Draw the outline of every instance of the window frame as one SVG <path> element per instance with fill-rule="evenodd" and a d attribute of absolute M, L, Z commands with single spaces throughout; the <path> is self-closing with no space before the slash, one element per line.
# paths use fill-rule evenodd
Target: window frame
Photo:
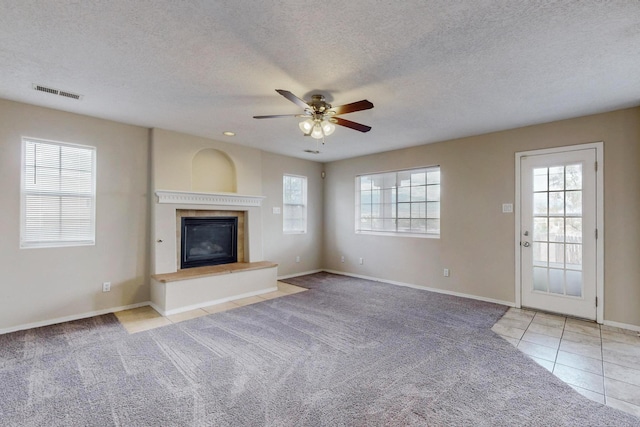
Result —
<path fill-rule="evenodd" d="M 20 249 L 91 246 L 96 246 L 96 205 L 97 193 L 96 189 L 97 171 L 97 147 L 87 145 L 23 136 L 21 140 L 21 159 L 20 168 L 21 172 L 20 189 Z M 91 156 L 91 173 L 90 192 L 86 193 L 75 191 L 46 191 L 28 190 L 26 185 L 27 173 L 27 147 L 28 143 L 70 148 L 87 150 Z M 36 240 L 27 238 L 27 196 L 32 195 L 41 195 L 44 194 L 60 197 L 81 197 L 90 200 L 89 213 L 84 219 L 89 220 L 90 228 L 86 239 L 65 239 L 62 235 L 57 239 L 42 239 Z M 70 170 L 58 165 L 56 170 L 60 173 L 64 170 Z"/>
<path fill-rule="evenodd" d="M 410 168 L 360 174 L 355 177 L 355 234 L 407 237 L 439 239 L 442 231 L 441 218 L 441 198 L 442 178 L 440 165 L 433 165 Z M 382 217 L 383 221 L 393 221 L 396 229 L 390 230 L 367 228 L 362 228 L 362 201 L 363 193 L 361 181 L 363 177 L 382 180 L 392 174 L 395 174 L 395 184 L 391 187 L 382 186 L 377 188 L 380 193 L 381 200 L 377 203 L 382 206 L 389 205 L 394 212 L 390 218 Z M 425 210 L 424 217 L 420 216 L 414 219 L 412 207 L 412 195 L 409 196 L 409 201 L 400 201 L 399 188 L 408 188 L 411 195 L 411 188 L 416 188 L 425 186 L 424 199 L 414 203 L 425 203 Z M 410 174 L 420 172 L 425 172 L 425 180 L 424 184 L 404 186 L 400 186 L 400 175 L 406 173 Z M 398 223 L 400 219 L 411 219 L 425 220 L 425 231 L 399 230 Z M 438 202 L 437 216 L 427 216 L 427 203 L 433 203 Z M 438 187 L 437 200 L 428 200 L 427 191 L 428 186 Z M 399 211 L 398 204 L 409 206 L 409 217 L 399 217 Z M 427 220 L 437 220 L 438 220 L 437 232 L 427 231 Z M 430 184 L 427 181 L 427 173 L 438 171 L 438 182 Z M 385 189 L 390 192 L 392 203 L 387 203 L 384 193 Z M 371 206 L 377 205 L 371 201 Z M 373 215 L 368 218 L 374 220 Z M 372 188 L 372 198 L 374 188 Z"/>
<path fill-rule="evenodd" d="M 283 198 L 282 221 L 282 229 L 284 234 L 306 234 L 308 226 L 308 177 L 306 176 L 287 173 L 283 173 Z M 286 203 L 287 198 L 286 193 L 285 182 L 286 178 L 297 178 L 303 180 L 302 197 L 302 203 L 298 204 Z M 287 217 L 287 206 L 300 206 L 302 209 L 302 227 L 298 229 L 289 229 L 285 228 Z"/>

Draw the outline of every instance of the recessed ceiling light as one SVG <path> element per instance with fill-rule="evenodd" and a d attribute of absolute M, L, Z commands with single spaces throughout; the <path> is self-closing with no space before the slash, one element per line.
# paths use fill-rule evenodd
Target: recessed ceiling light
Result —
<path fill-rule="evenodd" d="M 230 131 L 225 131 L 224 130 L 223 135 L 228 136 L 235 136 L 235 133 Z"/>

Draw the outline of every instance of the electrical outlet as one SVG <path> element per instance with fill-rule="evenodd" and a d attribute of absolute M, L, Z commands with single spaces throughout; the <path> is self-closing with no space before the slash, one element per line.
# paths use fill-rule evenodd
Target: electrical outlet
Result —
<path fill-rule="evenodd" d="M 300 261 L 300 256 L 296 256 L 295 261 L 297 263 L 301 262 Z"/>
<path fill-rule="evenodd" d="M 111 282 L 103 282 L 102 287 L 102 291 L 105 292 L 110 292 L 111 288 Z"/>
<path fill-rule="evenodd" d="M 359 260 L 359 264 L 362 265 L 363 265 L 364 261 L 364 258 L 360 257 Z"/>
<path fill-rule="evenodd" d="M 450 270 L 447 268 L 445 268 L 443 272 L 444 277 L 449 277 L 450 275 Z"/>
<path fill-rule="evenodd" d="M 344 263 L 345 261 L 345 257 L 343 256 L 341 256 L 341 263 Z"/>

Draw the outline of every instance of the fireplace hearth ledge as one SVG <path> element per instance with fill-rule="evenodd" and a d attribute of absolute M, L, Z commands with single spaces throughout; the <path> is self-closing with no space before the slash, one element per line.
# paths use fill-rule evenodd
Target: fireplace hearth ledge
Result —
<path fill-rule="evenodd" d="M 183 269 L 178 272 L 152 275 L 152 278 L 160 282 L 164 283 L 218 275 L 235 273 L 240 272 L 275 267 L 279 265 L 269 261 L 262 261 L 260 262 L 247 263 L 241 262 L 218 265 L 198 267 Z"/>
<path fill-rule="evenodd" d="M 151 275 L 151 306 L 162 315 L 166 316 L 235 300 L 241 298 L 263 294 L 277 290 L 277 264 L 269 261 L 248 263 L 236 263 L 186 269 L 172 273 Z"/>

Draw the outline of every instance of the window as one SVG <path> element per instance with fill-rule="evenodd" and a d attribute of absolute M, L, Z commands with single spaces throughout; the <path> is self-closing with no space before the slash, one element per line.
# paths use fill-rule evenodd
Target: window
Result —
<path fill-rule="evenodd" d="M 364 175 L 356 177 L 356 232 L 390 234 L 406 234 L 437 237 L 440 233 L 440 167 L 431 167 Z"/>
<path fill-rule="evenodd" d="M 306 233 L 307 227 L 307 178 L 302 176 L 284 175 L 283 178 L 283 231 L 286 233 Z"/>
<path fill-rule="evenodd" d="M 48 141 L 23 138 L 22 180 L 21 187 L 21 247 L 49 247 L 91 245 L 95 244 L 95 172 L 96 150 L 92 147 Z"/>

